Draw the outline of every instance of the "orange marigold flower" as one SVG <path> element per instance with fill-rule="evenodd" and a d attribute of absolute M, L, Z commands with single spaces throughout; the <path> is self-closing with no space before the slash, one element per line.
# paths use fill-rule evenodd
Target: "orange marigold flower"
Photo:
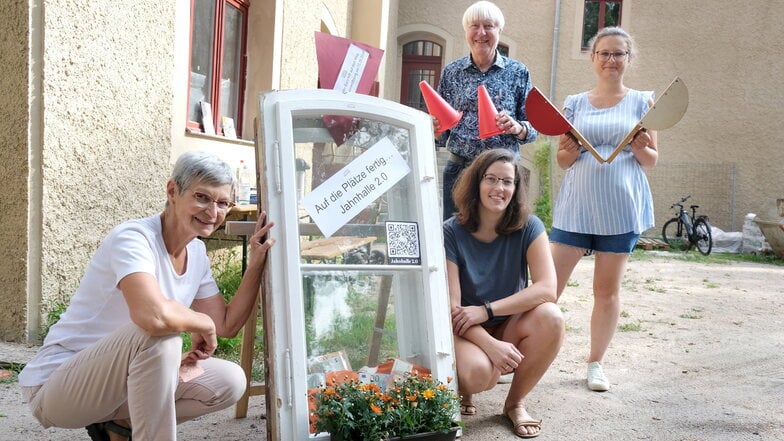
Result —
<path fill-rule="evenodd" d="M 358 389 L 362 391 L 379 392 L 380 390 L 379 386 L 377 384 L 371 383 L 367 383 L 369 384 L 363 384 L 358 386 Z"/>
<path fill-rule="evenodd" d="M 406 395 L 406 398 L 407 400 L 412 402 L 417 400 L 417 395 Z"/>
<path fill-rule="evenodd" d="M 444 385 L 445 384 L 441 384 L 435 387 L 440 391 L 444 391 L 448 390 L 448 386 Z"/>
<path fill-rule="evenodd" d="M 370 407 L 373 412 L 379 415 L 382 413 L 382 409 L 378 406 L 374 404 L 371 404 Z"/>

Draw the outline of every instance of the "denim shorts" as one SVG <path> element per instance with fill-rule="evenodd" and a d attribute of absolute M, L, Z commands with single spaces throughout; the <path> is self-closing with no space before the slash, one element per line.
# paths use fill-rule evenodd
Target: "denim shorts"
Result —
<path fill-rule="evenodd" d="M 599 235 L 570 232 L 552 228 L 549 237 L 550 242 L 562 244 L 599 252 L 619 253 L 630 254 L 633 250 L 640 236 L 632 232 L 615 235 Z"/>

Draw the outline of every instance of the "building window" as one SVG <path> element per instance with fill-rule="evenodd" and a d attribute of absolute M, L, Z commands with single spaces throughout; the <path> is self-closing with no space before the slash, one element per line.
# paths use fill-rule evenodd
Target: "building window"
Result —
<path fill-rule="evenodd" d="M 589 50 L 588 44 L 591 38 L 593 38 L 599 30 L 605 27 L 617 26 L 621 26 L 621 18 L 622 0 L 585 0 L 584 5 L 584 13 L 582 39 L 582 50 Z"/>
<path fill-rule="evenodd" d="M 246 57 L 246 37 L 249 0 L 192 0 L 191 50 L 187 128 L 196 131 L 204 131 L 201 102 L 210 103 L 212 114 L 211 122 L 217 134 L 223 134 L 222 123 L 224 117 L 232 119 L 238 137 L 242 132 L 242 113 L 244 102 L 244 77 Z"/>
<path fill-rule="evenodd" d="M 420 81 L 427 81 L 433 88 L 437 88 L 440 77 L 442 65 L 442 46 L 432 41 L 418 40 L 403 45 L 401 94 L 400 99 L 401 103 L 426 112 L 427 110 L 419 88 Z"/>

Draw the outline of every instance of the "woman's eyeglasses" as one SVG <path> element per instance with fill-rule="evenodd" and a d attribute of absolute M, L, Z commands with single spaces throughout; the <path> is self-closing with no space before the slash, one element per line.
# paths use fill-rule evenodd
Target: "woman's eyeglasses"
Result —
<path fill-rule="evenodd" d="M 619 60 L 620 61 L 625 59 L 628 55 L 628 51 L 620 52 L 596 51 L 595 53 L 600 61 L 605 62 L 611 59 Z"/>
<path fill-rule="evenodd" d="M 501 183 L 503 187 L 508 188 L 514 188 L 515 184 L 515 180 L 511 178 L 500 178 L 494 175 L 490 174 L 485 174 L 482 179 L 485 182 L 491 186 L 495 187 L 499 183 Z"/>
<path fill-rule="evenodd" d="M 193 196 L 196 201 L 196 205 L 204 209 L 211 208 L 212 203 L 215 203 L 217 210 L 224 213 L 226 212 L 236 204 L 230 201 L 223 200 L 219 200 L 215 199 L 208 195 L 200 192 L 193 192 Z"/>

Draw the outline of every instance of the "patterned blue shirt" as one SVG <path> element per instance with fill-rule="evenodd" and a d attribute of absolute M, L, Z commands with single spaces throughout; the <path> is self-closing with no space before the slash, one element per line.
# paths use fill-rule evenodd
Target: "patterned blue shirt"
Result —
<path fill-rule="evenodd" d="M 470 55 L 456 60 L 448 64 L 443 70 L 438 89 L 439 94 L 458 111 L 462 111 L 463 115 L 459 123 L 442 134 L 437 144 L 446 147 L 450 152 L 467 159 L 473 159 L 483 151 L 495 148 L 505 148 L 519 154 L 519 144 L 533 142 L 539 133 L 528 123 L 524 106 L 526 97 L 532 86 L 529 71 L 523 63 L 497 54 L 495 61 L 487 72 L 482 72 L 473 62 Z M 477 103 L 477 87 L 484 84 L 497 110 L 505 110 L 509 115 L 527 128 L 526 138 L 520 142 L 514 135 L 500 134 L 483 140 L 479 139 Z"/>

